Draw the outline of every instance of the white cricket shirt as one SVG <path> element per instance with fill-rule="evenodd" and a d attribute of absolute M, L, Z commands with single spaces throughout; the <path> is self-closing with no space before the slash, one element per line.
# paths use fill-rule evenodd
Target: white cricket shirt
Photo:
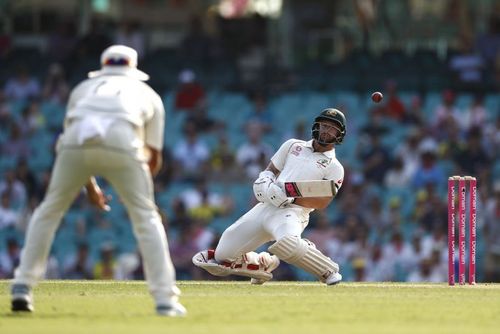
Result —
<path fill-rule="evenodd" d="M 335 149 L 325 152 L 314 152 L 312 144 L 313 140 L 306 141 L 295 139 L 290 139 L 284 143 L 274 155 L 271 160 L 274 165 L 280 172 L 277 181 L 281 183 L 288 181 L 313 180 L 334 180 L 339 189 L 342 184 L 344 176 L 344 168 L 336 158 Z"/>
<path fill-rule="evenodd" d="M 130 138 L 131 141 L 139 140 L 159 151 L 163 148 L 164 121 L 165 113 L 162 101 L 157 93 L 142 81 L 122 75 L 103 75 L 83 81 L 73 90 L 70 96 L 65 121 L 65 131 L 72 120 L 78 119 L 86 121 L 80 132 L 90 131 L 84 128 L 95 127 L 95 132 L 101 135 L 106 132 L 112 127 L 117 126 L 124 121 L 128 122 L 138 129 L 137 138 Z M 132 146 L 136 147 L 137 143 L 131 142 Z"/>

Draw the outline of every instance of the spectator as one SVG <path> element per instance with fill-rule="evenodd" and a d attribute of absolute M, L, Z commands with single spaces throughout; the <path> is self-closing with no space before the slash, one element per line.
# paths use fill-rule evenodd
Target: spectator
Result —
<path fill-rule="evenodd" d="M 388 199 L 387 203 L 383 207 L 383 222 L 387 225 L 383 226 L 383 228 L 378 235 L 383 238 L 388 232 L 396 230 L 400 230 L 403 228 L 403 224 L 405 223 L 404 219 L 404 215 L 402 211 L 401 198 L 398 196 L 393 196 Z"/>
<path fill-rule="evenodd" d="M 182 201 L 187 210 L 188 214 L 194 219 L 202 221 L 206 224 L 210 223 L 212 219 L 218 216 L 227 214 L 232 209 L 232 202 L 229 198 L 209 190 L 205 178 L 201 178 L 196 181 L 196 187 L 186 190 L 179 195 L 179 200 Z"/>
<path fill-rule="evenodd" d="M 194 72 L 190 69 L 186 69 L 179 73 L 179 85 L 176 91 L 175 96 L 175 106 L 174 104 L 176 110 L 183 110 L 190 111 L 197 107 L 205 102 L 205 90 L 201 84 L 196 81 L 196 76 Z"/>
<path fill-rule="evenodd" d="M 488 153 L 484 149 L 482 145 L 482 132 L 480 127 L 474 127 L 469 130 L 466 143 L 454 158 L 460 168 L 461 172 L 461 175 L 480 175 L 482 171 L 490 167 L 491 162 Z"/>
<path fill-rule="evenodd" d="M 411 182 L 412 178 L 412 174 L 410 174 L 410 170 L 404 168 L 403 157 L 397 156 L 393 161 L 391 169 L 389 169 L 384 179 L 384 185 L 388 188 L 398 188 L 402 189 L 407 187 Z"/>
<path fill-rule="evenodd" d="M 257 123 L 261 126 L 263 134 L 269 133 L 272 129 L 273 119 L 271 114 L 268 108 L 268 104 L 266 96 L 260 92 L 252 94 L 251 98 L 252 106 L 252 111 L 248 118 L 248 121 Z M 295 136 L 291 138 L 296 138 Z"/>
<path fill-rule="evenodd" d="M 0 252 L 0 278 L 6 279 L 7 278 L 12 278 L 14 271 L 17 267 L 19 263 L 20 253 L 21 249 L 16 239 L 11 238 L 7 240 L 7 247 L 6 251 Z"/>
<path fill-rule="evenodd" d="M 422 141 L 423 134 L 421 130 L 417 128 L 413 128 L 407 132 L 409 132 L 408 136 L 404 142 L 397 144 L 395 151 L 395 156 L 401 158 L 403 162 L 404 174 L 407 175 L 413 176 L 417 169 L 420 164 L 420 155 L 419 148 Z"/>
<path fill-rule="evenodd" d="M 378 243 L 373 246 L 372 250 L 371 255 L 366 262 L 365 266 L 366 270 L 366 281 L 375 282 L 382 282 L 393 281 L 395 278 L 395 259 L 386 252 L 384 252 L 383 246 Z"/>
<path fill-rule="evenodd" d="M 422 98 L 418 95 L 416 95 L 411 98 L 409 107 L 406 111 L 404 118 L 404 122 L 409 125 L 421 127 L 425 125 L 424 117 L 422 108 L 423 108 Z"/>
<path fill-rule="evenodd" d="M 434 186 L 428 185 L 426 188 L 421 190 L 416 193 L 416 202 L 413 209 L 412 218 L 424 232 L 429 233 L 443 227 L 441 222 L 446 221 L 446 207 L 441 200 Z M 423 247 L 425 248 L 425 237 L 424 239 Z"/>
<path fill-rule="evenodd" d="M 248 122 L 246 126 L 247 141 L 237 149 L 236 158 L 238 165 L 245 170 L 246 176 L 250 179 L 256 179 L 260 171 L 265 169 L 267 163 L 271 157 L 273 150 L 271 147 L 262 141 L 262 128 L 258 123 L 252 122 Z"/>
<path fill-rule="evenodd" d="M 388 127 L 384 117 L 383 116 L 383 109 L 379 108 L 375 108 L 369 112 L 369 117 L 368 123 L 361 127 L 361 132 L 367 135 L 371 135 L 374 134 L 380 136 L 387 134 L 390 130 Z"/>
<path fill-rule="evenodd" d="M 413 271 L 408 275 L 407 280 L 409 282 L 423 282 L 440 283 L 444 281 L 444 279 L 439 269 L 435 264 L 430 258 L 426 258 L 421 260 L 419 265 L 416 270 Z"/>
<path fill-rule="evenodd" d="M 0 231 L 8 229 L 14 228 L 20 218 L 18 210 L 17 210 L 12 206 L 10 198 L 8 192 L 0 192 Z"/>
<path fill-rule="evenodd" d="M 9 201 L 14 207 L 19 208 L 26 204 L 26 188 L 24 184 L 16 178 L 15 170 L 7 170 L 4 174 L 4 179 L 0 181 L 0 194 L 4 194 L 9 197 Z"/>
<path fill-rule="evenodd" d="M 414 263 L 412 267 L 413 268 L 410 272 L 416 269 L 419 265 L 421 261 L 429 256 L 429 254 L 425 254 L 424 248 L 423 245 L 423 234 L 419 232 L 417 232 L 412 235 L 411 241 L 411 245 L 413 254 Z"/>
<path fill-rule="evenodd" d="M 213 179 L 222 180 L 233 179 L 236 177 L 234 172 L 238 172 L 234 170 L 235 160 L 235 154 L 229 143 L 226 133 L 222 134 L 219 134 L 217 138 L 217 142 L 216 146 L 212 149 L 210 157 L 211 171 L 212 171 L 211 176 Z"/>
<path fill-rule="evenodd" d="M 368 229 L 360 225 L 357 229 L 355 239 L 349 243 L 351 264 L 354 268 L 356 265 L 356 261 L 359 259 L 363 259 L 363 263 L 369 257 L 372 251 L 372 246 L 368 238 Z"/>
<path fill-rule="evenodd" d="M 352 245 L 348 242 L 347 238 L 346 229 L 342 226 L 335 225 L 334 228 L 335 234 L 327 241 L 326 248 L 327 246 L 327 251 L 326 255 L 331 258 L 335 258 L 338 262 L 339 266 L 346 266 L 351 258 L 353 253 L 353 249 Z"/>
<path fill-rule="evenodd" d="M 430 234 L 428 233 L 422 238 L 421 245 L 421 253 L 423 258 L 432 258 L 432 253 L 436 250 L 442 250 L 446 249 L 447 241 L 447 236 L 444 224 L 436 224 L 433 228 Z"/>
<path fill-rule="evenodd" d="M 208 168 L 209 150 L 204 140 L 200 139 L 194 123 L 190 122 L 186 122 L 184 126 L 184 136 L 176 146 L 173 153 L 176 165 L 176 173 L 178 178 L 188 180 L 195 179 L 205 174 Z"/>
<path fill-rule="evenodd" d="M 114 257 L 115 249 L 111 244 L 106 243 L 101 245 L 100 252 L 100 258 L 95 264 L 93 270 L 93 275 L 94 279 L 105 280 L 111 280 L 115 278 L 116 270 L 116 262 Z"/>
<path fill-rule="evenodd" d="M 32 101 L 23 108 L 20 121 L 18 124 L 21 133 L 23 137 L 30 137 L 38 130 L 42 129 L 45 125 L 45 119 L 44 115 L 40 111 L 40 103 L 36 101 Z"/>
<path fill-rule="evenodd" d="M 397 81 L 391 80 L 386 83 L 386 103 L 384 107 L 384 113 L 389 117 L 397 121 L 401 122 L 404 120 L 406 111 L 404 105 L 398 95 L 398 90 Z"/>
<path fill-rule="evenodd" d="M 441 167 L 437 163 L 437 156 L 435 151 L 427 150 L 420 154 L 421 161 L 420 165 L 414 174 L 412 184 L 415 189 L 421 189 L 430 184 L 434 184 L 435 185 L 440 184 L 445 177 L 444 172 Z"/>
<path fill-rule="evenodd" d="M 463 146 L 465 145 L 462 134 L 459 127 L 456 123 L 453 123 L 448 127 L 446 137 L 440 142 L 439 147 L 440 156 L 442 160 L 453 160 L 455 163 L 454 158 L 463 150 Z"/>
<path fill-rule="evenodd" d="M 189 215 L 186 207 L 186 203 L 180 198 L 176 198 L 172 203 L 172 207 L 173 211 L 172 218 L 168 220 L 168 225 L 174 229 L 174 231 L 180 229 L 184 225 L 192 223 L 192 219 Z M 170 232 L 168 235 L 171 236 Z M 174 239 L 176 238 L 171 238 Z"/>
<path fill-rule="evenodd" d="M 186 121 L 194 124 L 198 133 L 205 133 L 224 129 L 225 126 L 223 122 L 219 121 L 215 121 L 215 120 L 208 116 L 208 112 L 207 107 L 205 103 L 201 103 L 191 109 L 186 119 Z"/>
<path fill-rule="evenodd" d="M 466 111 L 463 123 L 465 129 L 468 130 L 474 127 L 484 128 L 486 124 L 487 120 L 487 114 L 486 109 L 484 105 L 484 96 L 481 94 L 476 94 L 470 106 Z"/>
<path fill-rule="evenodd" d="M 386 173 L 389 169 L 391 164 L 391 157 L 386 147 L 381 142 L 379 133 L 371 132 L 369 142 L 366 142 L 360 149 L 359 158 L 364 162 L 363 169 L 364 176 L 366 180 L 374 183 L 375 184 L 382 184 Z"/>
<path fill-rule="evenodd" d="M 362 216 L 364 221 L 368 222 L 371 230 L 381 236 L 387 228 L 390 222 L 387 220 L 387 216 L 384 211 L 384 208 L 382 200 L 379 196 L 373 196 L 370 200 L 368 206 L 359 214 Z"/>
<path fill-rule="evenodd" d="M 39 186 L 38 181 L 33 171 L 29 167 L 26 159 L 20 159 L 17 163 L 15 171 L 15 178 L 24 186 L 26 193 L 28 199 L 35 197 L 38 191 Z"/>
<path fill-rule="evenodd" d="M 4 94 L 8 99 L 17 100 L 26 100 L 35 98 L 39 98 L 41 92 L 40 85 L 37 79 L 30 76 L 29 72 L 27 67 L 23 65 L 18 65 L 15 71 L 15 77 L 8 79 L 4 89 Z"/>
<path fill-rule="evenodd" d="M 31 151 L 26 137 L 23 137 L 20 126 L 15 123 L 11 123 L 9 134 L 9 136 L 6 140 L 0 147 L 0 152 L 3 156 L 7 156 L 12 159 L 17 160 L 22 158 L 26 159 L 29 158 Z"/>
<path fill-rule="evenodd" d="M 292 131 L 287 131 L 287 133 L 285 133 L 284 138 L 293 138 L 301 140 L 305 140 L 307 141 L 310 137 L 310 130 L 307 126 L 307 123 L 302 119 L 297 121 Z"/>
<path fill-rule="evenodd" d="M 64 70 L 62 66 L 58 63 L 54 63 L 49 66 L 47 75 L 43 86 L 42 95 L 45 101 L 53 103 L 59 105 L 65 105 L 70 91 L 70 87 L 66 80 Z"/>
<path fill-rule="evenodd" d="M 178 279 L 192 279 L 199 271 L 195 269 L 192 263 L 192 256 L 202 249 L 198 248 L 196 240 L 198 231 L 197 231 L 193 223 L 182 225 L 177 239 L 172 240 L 171 247 L 171 252 L 172 258 L 176 271 Z"/>
<path fill-rule="evenodd" d="M 73 279 L 84 280 L 93 279 L 93 264 L 89 255 L 89 246 L 85 243 L 79 243 L 76 254 L 74 254 L 66 259 L 63 270 L 63 277 L 67 279 Z"/>
<path fill-rule="evenodd" d="M 406 241 L 404 240 L 403 236 L 400 232 L 396 231 L 392 234 L 389 244 L 384 245 L 383 249 L 384 257 L 388 262 L 394 264 L 395 276 L 395 280 L 401 280 L 406 278 L 407 272 L 411 269 L 414 259 L 411 245 Z"/>
<path fill-rule="evenodd" d="M 452 90 L 448 89 L 442 92 L 442 102 L 437 107 L 434 111 L 435 120 L 433 124 L 434 131 L 437 135 L 444 129 L 449 122 L 453 122 L 460 125 L 460 118 L 461 118 L 459 109 L 455 105 L 455 94 Z"/>
<path fill-rule="evenodd" d="M 12 109 L 2 89 L 0 89 L 0 133 L 7 133 L 8 129 L 9 129 L 12 122 L 14 121 L 12 113 Z"/>

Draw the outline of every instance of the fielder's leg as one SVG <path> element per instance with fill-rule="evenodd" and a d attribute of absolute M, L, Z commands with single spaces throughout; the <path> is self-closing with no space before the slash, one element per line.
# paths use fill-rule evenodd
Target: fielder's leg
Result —
<path fill-rule="evenodd" d="M 158 314 L 169 316 L 183 316 L 186 312 L 185 308 L 177 301 L 180 292 L 175 283 L 175 270 L 170 257 L 166 234 L 154 201 L 154 192 L 151 174 L 147 165 L 126 154 L 107 151 L 107 160 L 110 161 L 110 166 L 103 176 L 110 182 L 124 203 L 126 207 L 133 225 L 133 230 L 138 242 L 139 248 L 144 261 L 145 276 L 151 293 L 155 300 Z"/>
<path fill-rule="evenodd" d="M 33 311 L 33 303 L 31 289 L 43 275 L 46 269 L 47 258 L 57 229 L 64 214 L 84 184 L 89 179 L 90 175 L 83 167 L 81 156 L 77 150 L 62 150 L 58 155 L 55 162 L 46 196 L 42 202 L 36 209 L 30 221 L 26 234 L 24 246 L 22 250 L 19 267 L 15 271 L 11 293 L 12 297 L 12 311 Z"/>

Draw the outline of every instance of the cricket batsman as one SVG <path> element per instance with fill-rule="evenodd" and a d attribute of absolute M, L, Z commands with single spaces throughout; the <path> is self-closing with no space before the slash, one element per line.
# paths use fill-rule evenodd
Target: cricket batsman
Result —
<path fill-rule="evenodd" d="M 253 185 L 254 194 L 259 203 L 224 231 L 215 250 L 205 250 L 194 255 L 193 264 L 216 276 L 237 275 L 251 277 L 251 284 L 262 284 L 272 278 L 272 271 L 278 267 L 281 260 L 296 266 L 316 276 L 320 281 L 330 285 L 340 282 L 342 278 L 337 264 L 318 250 L 315 245 L 301 236 L 309 221 L 309 214 L 315 209 L 323 209 L 327 207 L 342 185 L 344 174 L 343 167 L 336 158 L 335 145 L 341 144 L 346 133 L 346 120 L 344 114 L 337 109 L 329 108 L 324 110 L 316 117 L 312 126 L 312 140 L 307 141 L 292 139 L 285 142 L 274 155 L 266 169 L 260 173 Z M 283 189 L 284 181 L 329 180 L 334 182 L 333 196 L 300 198 L 288 197 Z M 257 248 L 270 241 L 275 241 L 268 249 L 270 253 L 266 252 L 256 253 Z"/>

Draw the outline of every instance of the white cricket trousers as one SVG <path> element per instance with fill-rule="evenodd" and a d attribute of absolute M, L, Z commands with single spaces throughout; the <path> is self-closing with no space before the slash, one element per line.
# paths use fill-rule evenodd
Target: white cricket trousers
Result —
<path fill-rule="evenodd" d="M 291 205 L 286 208 L 278 208 L 270 204 L 264 203 L 259 203 L 224 231 L 216 248 L 215 253 L 215 258 L 218 262 L 227 261 L 231 262 L 236 261 L 244 254 L 255 250 L 262 245 L 270 241 L 277 240 L 287 236 L 300 236 L 307 225 L 309 220 L 309 212 L 296 205 Z"/>
<path fill-rule="evenodd" d="M 43 275 L 46 269 L 47 258 L 57 229 L 63 216 L 83 186 L 91 176 L 102 176 L 113 186 L 125 205 L 133 225 L 134 234 L 138 241 L 139 248 L 144 261 L 145 276 L 151 293 L 157 304 L 169 304 L 177 301 L 180 292 L 175 283 L 175 271 L 170 257 L 166 235 L 154 201 L 153 181 L 147 164 L 135 158 L 130 152 L 112 149 L 101 146 L 72 146 L 62 147 L 56 158 L 46 196 L 34 213 L 30 221 L 21 255 L 20 264 L 15 272 L 14 283 L 23 283 L 33 287 Z"/>

